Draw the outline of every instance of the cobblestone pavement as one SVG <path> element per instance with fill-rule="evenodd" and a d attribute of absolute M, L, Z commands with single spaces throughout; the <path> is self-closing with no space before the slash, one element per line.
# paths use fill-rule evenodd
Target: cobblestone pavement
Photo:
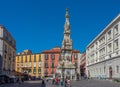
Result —
<path fill-rule="evenodd" d="M 116 83 L 111 81 L 103 80 L 84 80 L 80 81 L 74 81 L 70 84 L 73 85 L 70 87 L 120 87 L 120 83 Z M 42 86 L 41 81 L 27 81 L 21 84 L 15 83 L 10 84 L 6 84 L 0 85 L 0 87 L 63 87 L 65 86 L 56 85 L 52 85 L 50 81 L 48 83 L 47 81 L 45 85 L 43 85 Z"/>

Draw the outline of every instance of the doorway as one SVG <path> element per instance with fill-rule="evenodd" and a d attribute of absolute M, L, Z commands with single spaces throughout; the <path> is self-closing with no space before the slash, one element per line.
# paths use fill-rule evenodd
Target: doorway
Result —
<path fill-rule="evenodd" d="M 109 79 L 112 79 L 113 71 L 112 72 L 112 67 L 110 65 L 109 70 Z"/>

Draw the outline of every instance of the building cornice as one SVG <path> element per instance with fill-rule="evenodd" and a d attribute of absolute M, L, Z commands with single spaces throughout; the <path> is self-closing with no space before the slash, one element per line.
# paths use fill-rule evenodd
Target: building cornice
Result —
<path fill-rule="evenodd" d="M 16 50 L 16 47 L 15 46 L 11 46 L 13 45 L 11 44 L 6 40 L 4 38 L 0 37 L 0 39 L 6 42 L 8 43 L 6 44 L 8 44 L 13 48 Z"/>
<path fill-rule="evenodd" d="M 16 42 L 11 34 L 7 29 L 5 29 L 7 28 L 2 25 L 0 25 L 0 28 L 4 30 L 6 33 L 7 31 L 7 33 L 15 42 L 16 44 Z"/>
<path fill-rule="evenodd" d="M 87 45 L 87 48 L 91 46 L 96 40 L 100 38 L 103 34 L 104 33 L 109 29 L 112 27 L 113 27 L 114 24 L 118 23 L 119 20 L 120 22 L 120 14 L 118 14 L 118 16 L 113 19 L 101 32 Z"/>

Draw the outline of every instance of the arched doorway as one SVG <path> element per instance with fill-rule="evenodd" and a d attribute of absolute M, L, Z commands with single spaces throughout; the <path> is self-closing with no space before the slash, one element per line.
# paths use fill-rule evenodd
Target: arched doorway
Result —
<path fill-rule="evenodd" d="M 112 73 L 112 67 L 110 65 L 109 70 L 109 79 L 112 79 L 112 75 L 113 71 Z"/>

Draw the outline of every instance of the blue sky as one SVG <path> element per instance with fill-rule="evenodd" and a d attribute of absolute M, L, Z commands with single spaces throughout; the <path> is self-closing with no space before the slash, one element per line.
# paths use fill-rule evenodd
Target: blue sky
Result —
<path fill-rule="evenodd" d="M 25 49 L 30 49 L 34 52 L 32 53 L 40 52 L 44 50 L 48 50 L 54 47 L 59 46 L 61 47 L 63 38 L 64 25 L 65 19 L 65 10 L 67 6 L 69 9 L 70 18 L 71 30 L 71 36 L 73 43 L 73 49 L 76 49 L 81 51 L 79 52 L 84 52 L 86 47 L 95 37 L 97 35 L 117 16 L 120 12 L 120 0 L 0 0 L 0 24 L 4 25 L 16 40 L 17 52 L 21 52 Z"/>

